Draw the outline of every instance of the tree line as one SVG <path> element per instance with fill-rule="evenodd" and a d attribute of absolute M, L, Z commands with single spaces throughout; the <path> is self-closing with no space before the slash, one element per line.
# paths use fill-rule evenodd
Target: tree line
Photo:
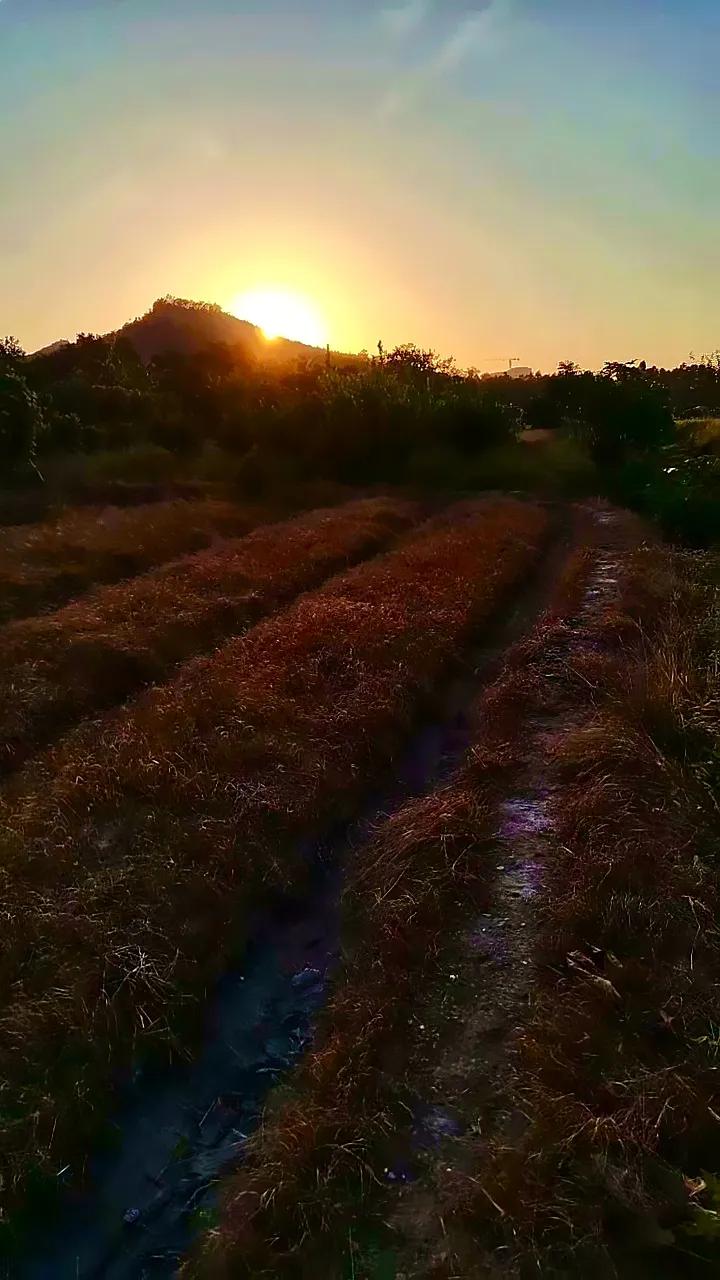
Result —
<path fill-rule="evenodd" d="M 269 367 L 242 347 L 213 342 L 195 351 L 167 350 L 144 363 L 127 334 L 108 335 L 79 334 L 76 341 L 30 358 L 12 337 L 0 341 L 0 450 L 5 482 L 41 481 L 45 460 L 59 455 L 100 453 L 147 446 L 187 460 L 209 446 L 235 458 L 249 485 L 271 485 L 276 475 L 330 480 L 357 485 L 407 482 L 416 476 L 457 475 L 459 481 L 490 450 L 514 445 L 524 428 L 550 428 L 580 443 L 607 484 L 628 490 L 624 496 L 638 505 L 644 488 L 661 485 L 680 468 L 673 463 L 679 445 L 676 418 L 720 416 L 720 358 L 704 357 L 667 370 L 636 360 L 608 363 L 600 372 L 585 371 L 566 361 L 554 372 L 520 379 L 461 370 L 435 353 L 409 344 L 364 360 L 295 359 L 290 367 Z M 684 444 L 683 475 L 715 498 L 715 459 L 690 458 Z M 687 493 L 674 501 L 687 506 Z"/>

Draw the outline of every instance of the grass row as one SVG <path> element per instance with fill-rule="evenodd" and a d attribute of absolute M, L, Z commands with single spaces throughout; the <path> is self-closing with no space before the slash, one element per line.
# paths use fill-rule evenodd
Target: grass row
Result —
<path fill-rule="evenodd" d="M 400 1273 L 431 1277 L 506 1275 L 672 1276 L 713 1274 L 720 1258 L 720 1115 L 717 1093 L 718 1048 L 717 987 L 720 964 L 717 782 L 718 705 L 716 687 L 718 640 L 716 590 L 692 560 L 655 547 L 619 556 L 620 601 L 586 617 L 565 646 L 561 626 L 548 633 L 516 688 L 505 729 L 515 726 L 523 687 L 528 709 L 558 722 L 548 764 L 553 823 L 535 949 L 539 975 L 530 1015 L 509 1054 L 508 1096 L 494 1099 L 485 1055 L 461 1057 L 457 1030 L 443 1047 L 442 1077 L 426 1039 L 471 1023 L 478 988 L 449 984 L 457 1002 L 416 985 L 413 1013 L 425 1028 L 423 1044 L 409 1046 L 414 1091 L 456 1075 L 453 1103 L 480 1121 L 430 1161 L 426 1172 L 389 1214 L 386 1196 L 365 1239 L 347 1211 L 358 1207 L 357 1181 L 317 1194 L 328 1223 L 343 1210 L 350 1234 L 336 1228 L 326 1238 L 325 1274 L 368 1276 L 380 1255 Z M 241 1176 L 229 1198 L 224 1229 L 208 1242 L 198 1273 L 211 1274 L 306 1274 L 302 1267 L 319 1262 L 297 1209 L 322 1232 L 308 1189 L 319 1150 L 314 1147 L 294 1203 L 291 1190 L 294 1136 L 271 1121 L 263 1136 L 258 1167 Z M 381 1081 L 386 1130 L 389 1097 L 397 1103 L 403 1076 L 386 1047 L 363 1080 Z M 343 1155 L 362 1156 L 363 1140 L 374 1136 L 376 1177 L 389 1144 L 378 1123 L 343 1133 Z M 518 1129 L 492 1123 L 494 1106 L 522 1121 Z M 285 1154 L 273 1169 L 264 1154 L 280 1134 Z M 393 1232 L 376 1229 L 389 1215 Z"/>
<path fill-rule="evenodd" d="M 642 1275 L 713 1274 L 720 1262 L 720 1109 L 718 1105 L 718 975 L 720 971 L 717 770 L 720 717 L 716 683 L 718 655 L 717 594 L 695 560 L 668 551 L 639 554 L 627 563 L 622 611 L 611 623 L 617 644 L 583 657 L 577 664 L 578 687 L 586 691 L 587 717 L 575 731 L 558 740 L 553 759 L 558 837 L 550 867 L 541 945 L 545 979 L 533 1019 L 519 1047 L 520 1088 L 533 1125 L 516 1153 L 496 1152 L 495 1166 L 503 1185 L 498 1197 L 525 1249 L 551 1274 Z"/>
<path fill-rule="evenodd" d="M 242 945 L 248 910 L 273 890 L 301 882 L 308 869 L 302 841 L 348 811 L 403 738 L 420 704 L 477 627 L 492 615 L 535 560 L 549 527 L 544 510 L 499 499 L 467 507 L 408 538 L 400 548 L 341 576 L 211 656 L 188 664 L 172 683 L 154 688 L 104 722 L 80 728 L 15 780 L 0 814 L 0 877 L 6 926 L 0 961 L 0 1150 L 5 1191 L 9 1198 L 87 1147 L 106 1102 L 111 1067 L 149 1052 L 172 1053 L 181 1014 L 224 966 L 231 949 Z"/>
<path fill-rule="evenodd" d="M 394 1135 L 407 1128 L 408 1079 L 417 1060 L 425 1024 L 422 1009 L 457 930 L 469 913 L 487 908 L 492 880 L 493 848 L 499 802 L 521 764 L 527 711 L 539 695 L 537 669 L 549 649 L 562 643 L 566 619 L 577 610 L 592 563 L 591 532 L 581 516 L 575 533 L 579 541 L 554 588 L 546 611 L 528 639 L 515 645 L 498 680 L 481 695 L 476 711 L 475 744 L 465 764 L 441 788 L 408 803 L 380 825 L 372 841 L 357 853 L 344 893 L 344 963 L 311 1050 L 289 1084 L 278 1090 L 259 1133 L 252 1139 L 244 1169 L 226 1184 L 220 1228 L 207 1236 L 200 1254 L 185 1266 L 187 1276 L 364 1275 L 363 1254 L 369 1222 L 385 1218 L 389 1207 L 383 1170 L 392 1162 Z"/>
<path fill-rule="evenodd" d="M 51 741 L 72 723 L 119 702 L 141 686 L 166 679 L 172 668 L 198 651 L 208 650 L 225 636 L 244 629 L 338 569 L 372 553 L 420 516 L 413 503 L 376 497 L 302 515 L 289 522 L 265 526 L 242 539 L 227 541 L 148 573 L 88 593 L 54 613 L 14 622 L 0 631 L 0 770 L 17 767 L 40 745 Z"/>
<path fill-rule="evenodd" d="M 45 523 L 0 529 L 0 621 L 25 616 L 47 608 L 53 608 L 95 584 L 126 578 L 181 555 L 209 545 L 218 537 L 240 536 L 269 517 L 262 508 L 212 499 L 159 502 L 131 508 L 110 507 L 69 509 L 56 519 Z"/>
<path fill-rule="evenodd" d="M 476 744 L 466 764 L 441 789 L 411 802 L 381 825 L 371 843 L 358 853 L 345 890 L 344 965 L 312 1049 L 288 1085 L 279 1090 L 250 1148 L 244 1169 L 227 1183 L 219 1228 L 207 1236 L 200 1254 L 185 1266 L 185 1275 L 199 1277 L 345 1275 L 419 1274 L 409 1243 L 385 1230 L 397 1193 L 389 1197 L 384 1172 L 403 1147 L 396 1136 L 407 1131 L 409 1114 L 423 1074 L 431 1081 L 440 1051 L 431 1031 L 433 1002 L 444 969 L 454 969 L 439 997 L 442 1022 L 467 1026 L 478 995 L 475 984 L 461 990 L 459 966 L 451 961 L 457 933 L 469 914 L 488 910 L 493 875 L 498 803 L 509 792 L 528 748 L 528 717 L 554 709 L 572 622 L 580 609 L 594 563 L 594 545 L 604 537 L 581 512 L 575 529 L 578 543 L 553 590 L 550 604 L 529 639 L 513 647 L 500 679 L 483 694 L 477 709 Z M 477 1194 L 475 1182 L 444 1169 L 442 1193 L 421 1192 L 414 1215 L 414 1233 L 430 1222 L 430 1238 L 423 1239 L 421 1272 L 431 1274 L 430 1253 L 443 1243 L 444 1214 L 462 1216 L 469 1187 Z M 486 1274 L 487 1257 L 479 1261 L 476 1240 L 460 1265 L 446 1274 Z M 469 1103 L 473 1082 L 456 1063 L 462 1105 Z M 469 1062 L 469 1074 L 488 1071 L 483 1056 Z M 629 521 L 624 536 L 635 536 Z"/>

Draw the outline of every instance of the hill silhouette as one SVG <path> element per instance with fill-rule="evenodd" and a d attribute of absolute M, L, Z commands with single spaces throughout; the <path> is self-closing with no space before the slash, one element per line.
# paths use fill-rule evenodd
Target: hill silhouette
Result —
<path fill-rule="evenodd" d="M 148 362 L 156 356 L 168 351 L 192 354 L 218 342 L 236 348 L 244 355 L 260 363 L 285 364 L 300 357 L 315 359 L 325 355 L 324 350 L 284 338 L 268 341 L 258 327 L 224 311 L 219 305 L 169 297 L 157 300 L 145 315 L 124 325 L 118 332 L 118 336 L 129 340 L 144 362 Z"/>
<path fill-rule="evenodd" d="M 226 312 L 218 305 L 167 296 L 157 300 L 145 314 L 127 323 L 113 333 L 103 336 L 127 339 L 145 364 L 155 357 L 168 352 L 195 354 L 214 344 L 222 344 L 234 348 L 239 355 L 256 363 L 278 366 L 293 364 L 299 359 L 315 362 L 326 357 L 325 350 L 285 338 L 268 340 L 257 326 Z M 73 344 L 60 340 L 36 352 L 35 356 L 51 355 Z"/>

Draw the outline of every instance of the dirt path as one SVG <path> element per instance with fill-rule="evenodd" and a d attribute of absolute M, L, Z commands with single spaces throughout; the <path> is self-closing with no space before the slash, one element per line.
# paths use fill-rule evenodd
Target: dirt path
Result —
<path fill-rule="evenodd" d="M 212 1215 L 217 1178 L 241 1160 L 245 1138 L 257 1125 L 267 1091 L 289 1070 L 303 1052 L 339 952 L 341 869 L 374 822 L 412 797 L 430 791 L 459 764 L 474 733 L 469 714 L 480 688 L 496 676 L 506 649 L 528 631 L 544 607 L 574 539 L 566 517 L 533 575 L 495 626 L 489 629 L 414 735 L 381 793 L 370 797 L 355 821 L 342 830 L 329 831 L 309 852 L 317 868 L 311 894 L 301 902 L 282 901 L 271 915 L 258 921 L 242 969 L 225 977 L 210 1002 L 203 1048 L 194 1062 L 154 1078 L 136 1078 L 115 1120 L 117 1144 L 111 1152 L 95 1156 L 90 1165 L 89 1191 L 66 1195 L 56 1231 L 44 1231 L 43 1254 L 13 1266 L 8 1275 L 35 1280 L 131 1280 L 174 1275 L 179 1259 Z"/>

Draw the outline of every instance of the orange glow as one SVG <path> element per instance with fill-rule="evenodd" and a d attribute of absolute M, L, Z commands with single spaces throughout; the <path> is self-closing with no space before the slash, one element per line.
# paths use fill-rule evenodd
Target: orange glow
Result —
<path fill-rule="evenodd" d="M 261 329 L 268 340 L 283 337 L 317 347 L 326 346 L 328 339 L 327 327 L 318 309 L 306 297 L 281 289 L 268 288 L 255 290 L 233 298 L 228 309 L 239 318 L 250 321 Z"/>

